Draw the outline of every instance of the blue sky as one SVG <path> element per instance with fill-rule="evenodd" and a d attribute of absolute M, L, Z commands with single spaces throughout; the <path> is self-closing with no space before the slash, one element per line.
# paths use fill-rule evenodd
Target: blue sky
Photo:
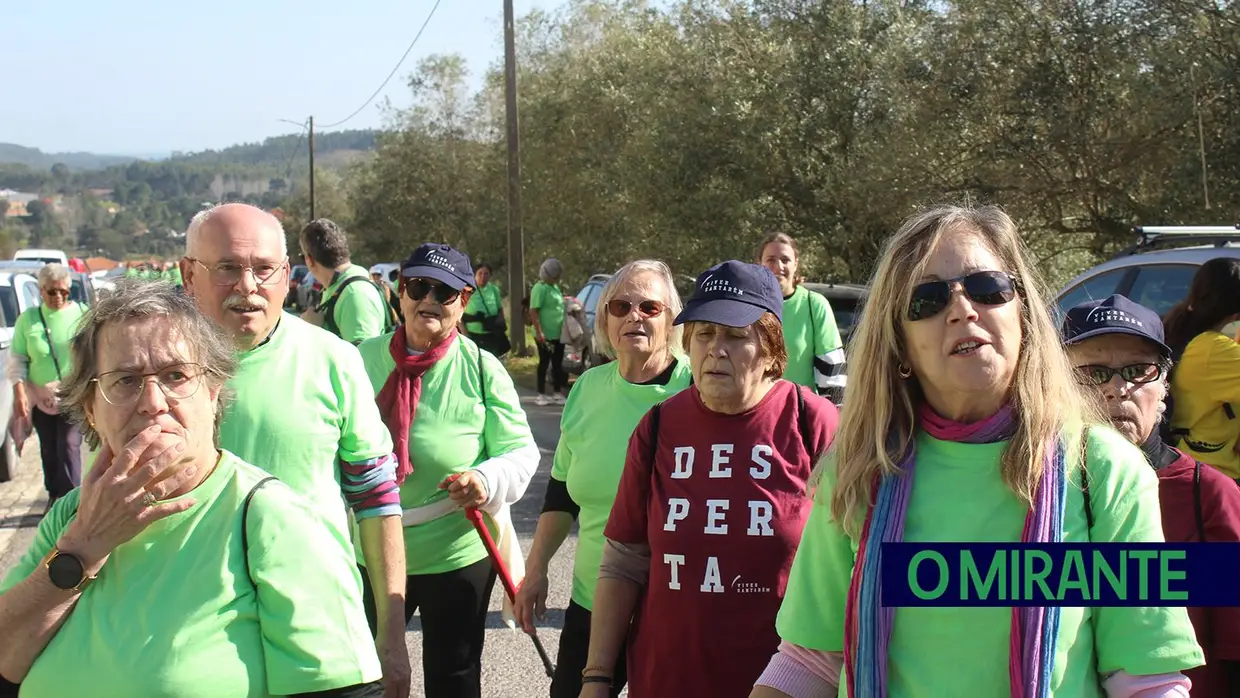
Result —
<path fill-rule="evenodd" d="M 298 130 L 278 119 L 300 121 L 312 113 L 321 125 L 344 119 L 370 96 L 396 64 L 434 5 L 434 0 L 218 0 L 201 4 L 181 0 L 59 1 L 24 0 L 5 7 L 6 34 L 2 50 L 6 89 L 0 112 L 0 141 L 36 147 L 50 153 L 76 150 L 139 156 L 218 148 Z M 371 128 L 382 124 L 379 106 L 386 95 L 398 106 L 409 102 L 404 78 L 423 56 L 438 53 L 460 53 L 468 59 L 476 84 L 489 63 L 502 57 L 502 0 L 442 0 L 425 33 L 377 100 L 341 128 Z M 517 14 L 562 6 L 566 0 L 514 0 Z"/>

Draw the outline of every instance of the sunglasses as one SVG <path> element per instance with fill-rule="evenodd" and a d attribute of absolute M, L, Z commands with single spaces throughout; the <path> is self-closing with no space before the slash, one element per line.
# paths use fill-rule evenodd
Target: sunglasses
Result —
<path fill-rule="evenodd" d="M 652 318 L 661 315 L 667 306 L 656 300 L 644 300 L 636 303 L 639 315 L 643 318 Z M 631 301 L 616 299 L 607 302 L 607 309 L 610 315 L 619 318 L 627 317 L 632 311 L 635 304 Z"/>
<path fill-rule="evenodd" d="M 1008 273 L 996 271 L 980 271 L 965 276 L 947 280 L 925 282 L 914 287 L 907 318 L 911 321 L 924 320 L 935 316 L 944 311 L 951 302 L 954 286 L 959 283 L 964 293 L 972 302 L 987 306 L 1000 306 L 1012 301 L 1016 296 L 1018 288 L 1015 278 Z"/>
<path fill-rule="evenodd" d="M 50 296 L 55 296 L 63 298 L 68 298 L 71 294 L 69 290 L 56 288 L 49 288 L 47 289 L 43 289 L 44 293 L 48 294 Z"/>
<path fill-rule="evenodd" d="M 404 291 L 410 300 L 417 302 L 421 301 L 429 295 L 436 302 L 443 305 L 450 304 L 460 296 L 461 292 L 451 288 L 439 282 L 418 278 L 406 279 Z"/>
<path fill-rule="evenodd" d="M 1082 385 L 1097 386 L 1104 385 L 1111 381 L 1114 376 L 1119 375 L 1126 383 L 1145 384 L 1157 381 L 1163 376 L 1164 370 L 1163 366 L 1155 363 L 1138 363 L 1124 366 L 1119 368 L 1097 365 L 1089 365 L 1077 367 L 1078 379 Z"/>

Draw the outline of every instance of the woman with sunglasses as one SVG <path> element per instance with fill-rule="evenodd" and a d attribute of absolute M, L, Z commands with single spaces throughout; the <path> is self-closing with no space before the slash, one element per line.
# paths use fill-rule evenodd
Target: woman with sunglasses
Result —
<path fill-rule="evenodd" d="M 26 310 L 17 318 L 10 354 L 10 378 L 14 385 L 14 418 L 28 421 L 38 435 L 45 488 L 49 497 L 48 508 L 81 483 L 81 433 L 61 412 L 57 393 L 60 383 L 72 368 L 69 345 L 86 308 L 70 299 L 71 279 L 69 267 L 54 263 L 42 266 L 37 275 L 41 293 L 41 304 Z"/>
<path fill-rule="evenodd" d="M 624 454 L 635 426 L 651 407 L 686 388 L 692 381 L 689 365 L 680 347 L 680 331 L 672 324 L 682 306 L 670 269 L 661 261 L 641 260 L 628 263 L 609 279 L 599 297 L 594 333 L 597 350 L 616 360 L 584 372 L 570 394 L 563 412 L 560 436 L 538 526 L 526 562 L 526 575 L 515 604 L 516 619 L 527 632 L 533 633 L 536 620 L 544 617 L 549 586 L 547 574 L 549 563 L 570 532 L 575 518 L 579 525 L 570 602 L 564 616 L 555 673 L 550 690 L 551 698 L 576 698 L 581 690 L 581 673 L 586 666 L 594 594 L 603 547 L 603 529 L 612 508 L 625 460 Z M 621 651 L 613 663 L 612 696 L 618 695 L 625 684 L 625 657 Z"/>
<path fill-rule="evenodd" d="M 766 238 L 758 248 L 758 263 L 772 271 L 780 285 L 784 300 L 783 317 L 783 329 L 788 352 L 788 366 L 785 378 L 795 383 L 809 387 L 828 397 L 837 404 L 841 404 L 843 390 L 846 380 L 845 351 L 830 303 L 823 295 L 809 291 L 803 286 L 799 266 L 799 252 L 794 239 L 783 233 L 776 233 Z"/>
<path fill-rule="evenodd" d="M 783 378 L 787 360 L 780 320 L 784 300 L 774 275 L 765 267 L 730 260 L 707 270 L 698 278 L 694 294 L 674 323 L 684 326 L 683 346 L 688 353 L 694 385 L 657 405 L 641 419 L 630 440 L 616 498 L 607 523 L 593 609 L 588 658 L 582 677 L 582 698 L 608 696 L 615 688 L 614 665 L 627 644 L 626 671 L 630 697 L 709 696 L 720 698 L 746 696 L 778 642 L 774 622 L 810 502 L 806 492 L 813 465 L 830 444 L 839 416 L 833 403 Z"/>
<path fill-rule="evenodd" d="M 839 434 L 832 453 L 816 474 L 815 505 L 805 528 L 777 624 L 782 642 L 752 696 L 835 696 L 841 682 L 850 696 L 1007 696 L 1071 698 L 1187 696 L 1188 683 L 1181 672 L 1204 663 L 1184 608 L 1152 607 L 1105 608 L 891 607 L 881 605 L 879 556 L 883 543 L 978 542 L 1014 543 L 1163 542 L 1156 476 L 1138 449 L 1106 425 L 1093 399 L 1079 386 L 1012 220 L 997 208 L 941 207 L 910 218 L 888 242 L 873 279 L 869 303 L 853 338 L 854 357 Z M 1083 452 L 1089 497 L 1081 490 Z"/>
<path fill-rule="evenodd" d="M 461 509 L 474 508 L 486 513 L 491 534 L 502 545 L 513 533 L 507 507 L 521 498 L 541 458 L 511 378 L 499 360 L 457 330 L 473 289 L 474 273 L 467 255 L 447 245 L 426 243 L 401 264 L 403 324 L 393 332 L 363 342 L 358 346 L 385 422 L 395 443 L 407 562 L 405 619 L 420 611 L 423 640 L 423 668 L 426 698 L 480 698 L 481 664 L 487 609 L 497 575 L 482 541 Z M 376 626 L 373 593 L 367 584 L 365 591 L 367 613 L 374 633 Z"/>

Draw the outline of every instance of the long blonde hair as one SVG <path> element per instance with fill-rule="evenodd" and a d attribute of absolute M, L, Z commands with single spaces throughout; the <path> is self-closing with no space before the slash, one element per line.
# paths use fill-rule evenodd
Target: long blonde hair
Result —
<path fill-rule="evenodd" d="M 1018 282 L 1023 338 L 1011 388 L 1011 402 L 1016 410 L 1018 428 L 1002 458 L 1002 478 L 1018 497 L 1032 504 L 1033 494 L 1042 475 L 1045 450 L 1065 432 L 1065 426 L 1099 422 L 1097 411 L 1076 382 L 1041 284 L 1011 218 L 996 206 L 970 207 L 944 206 L 908 218 L 896 234 L 888 240 L 872 280 L 866 304 L 847 351 L 851 360 L 841 419 L 830 455 L 818 466 L 820 478 L 824 467 L 835 467 L 837 476 L 830 503 L 832 516 L 850 535 L 858 536 L 871 498 L 875 475 L 895 473 L 914 436 L 915 408 L 923 398 L 917 379 L 900 377 L 898 365 L 907 361 L 902 325 L 916 285 L 943 233 L 956 228 L 976 232 Z"/>

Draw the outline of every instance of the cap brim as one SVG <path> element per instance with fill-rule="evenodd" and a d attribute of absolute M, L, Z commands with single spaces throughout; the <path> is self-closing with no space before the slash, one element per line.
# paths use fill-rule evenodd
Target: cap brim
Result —
<path fill-rule="evenodd" d="M 1072 345 L 1095 337 L 1118 334 L 1134 336 L 1142 339 L 1157 347 L 1161 356 L 1165 358 L 1171 358 L 1172 350 L 1165 344 L 1140 331 L 1119 327 L 1104 327 L 1079 334 L 1065 341 L 1065 345 Z"/>
<path fill-rule="evenodd" d="M 768 312 L 766 309 L 749 303 L 728 299 L 719 299 L 688 304 L 674 321 L 675 326 L 689 322 L 707 322 L 735 328 L 747 327 L 757 321 Z"/>
<path fill-rule="evenodd" d="M 448 271 L 440 267 L 429 265 L 414 265 L 403 268 L 401 274 L 405 278 L 418 277 L 438 281 L 458 292 L 470 284 Z"/>

